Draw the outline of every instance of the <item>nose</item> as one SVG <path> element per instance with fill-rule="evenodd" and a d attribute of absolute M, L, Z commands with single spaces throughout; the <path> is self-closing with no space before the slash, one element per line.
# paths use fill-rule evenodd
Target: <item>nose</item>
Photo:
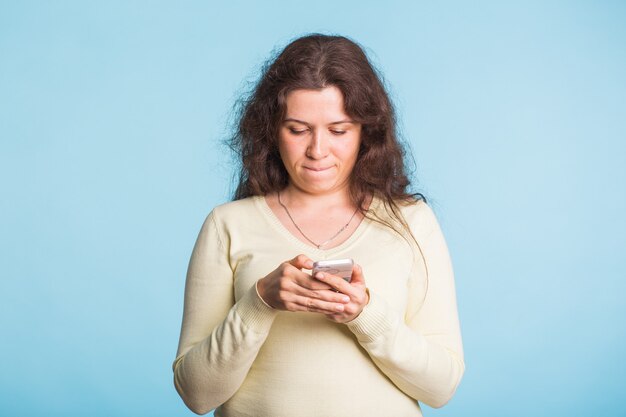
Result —
<path fill-rule="evenodd" d="M 329 138 L 327 136 L 322 130 L 315 130 L 311 136 L 310 142 L 306 153 L 307 157 L 316 160 L 322 159 L 328 156 L 330 148 Z"/>

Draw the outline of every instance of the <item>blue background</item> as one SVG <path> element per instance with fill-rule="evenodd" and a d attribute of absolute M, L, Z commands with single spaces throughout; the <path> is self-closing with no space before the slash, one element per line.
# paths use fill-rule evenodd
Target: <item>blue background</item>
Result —
<path fill-rule="evenodd" d="M 208 210 L 229 198 L 232 163 L 220 142 L 228 133 L 229 110 L 273 49 L 283 47 L 291 38 L 313 31 L 344 34 L 361 42 L 384 75 L 398 109 L 402 131 L 416 156 L 418 187 L 429 197 L 446 235 L 454 261 L 467 367 L 465 377 L 454 399 L 440 411 L 425 407 L 426 416 L 626 416 L 623 393 L 626 382 L 626 256 L 626 144 L 626 3 L 617 1 L 417 2 L 314 1 L 233 2 L 61 1 L 50 2 L 0 2 L 0 358 L 0 416 L 158 416 L 191 415 L 173 389 L 171 365 L 175 355 L 182 312 L 184 276 L 195 237 Z"/>

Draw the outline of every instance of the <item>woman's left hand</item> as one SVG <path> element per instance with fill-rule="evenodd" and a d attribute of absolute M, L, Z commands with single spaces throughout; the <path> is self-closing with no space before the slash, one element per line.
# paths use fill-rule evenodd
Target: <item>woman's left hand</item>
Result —
<path fill-rule="evenodd" d="M 349 283 L 342 278 L 331 274 L 320 272 L 316 273 L 314 278 L 329 285 L 335 290 L 346 295 L 350 298 L 350 302 L 344 305 L 344 311 L 325 315 L 331 320 L 340 323 L 345 323 L 355 319 L 369 302 L 369 295 L 366 288 L 362 268 L 356 264 L 353 267 L 351 282 Z"/>

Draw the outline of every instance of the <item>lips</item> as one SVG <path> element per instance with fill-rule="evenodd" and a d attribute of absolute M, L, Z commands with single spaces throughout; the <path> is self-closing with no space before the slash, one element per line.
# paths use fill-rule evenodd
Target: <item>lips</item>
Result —
<path fill-rule="evenodd" d="M 332 167 L 305 167 L 307 166 L 303 167 L 308 170 L 315 171 L 315 172 L 319 172 L 327 170 L 331 168 Z"/>

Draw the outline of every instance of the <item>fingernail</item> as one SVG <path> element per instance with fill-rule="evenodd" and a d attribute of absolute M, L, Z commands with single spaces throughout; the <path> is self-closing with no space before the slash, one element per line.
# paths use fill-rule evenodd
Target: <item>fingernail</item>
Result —
<path fill-rule="evenodd" d="M 344 310 L 344 306 L 340 304 L 341 305 L 337 305 L 336 308 L 337 311 L 342 311 Z"/>
<path fill-rule="evenodd" d="M 347 296 L 345 297 L 343 297 L 342 300 L 344 303 L 348 303 L 350 300 L 351 299 Z"/>
<path fill-rule="evenodd" d="M 318 272 L 316 275 L 316 278 L 320 279 L 324 278 L 324 274 L 322 272 Z"/>
<path fill-rule="evenodd" d="M 313 262 L 309 260 L 310 261 L 306 261 L 305 264 L 306 268 L 310 269 L 311 268 L 313 267 Z"/>

